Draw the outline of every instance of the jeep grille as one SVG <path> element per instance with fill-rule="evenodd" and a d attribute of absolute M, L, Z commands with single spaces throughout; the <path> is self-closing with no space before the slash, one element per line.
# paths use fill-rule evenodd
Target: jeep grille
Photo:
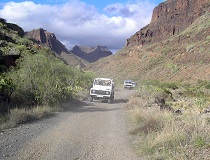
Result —
<path fill-rule="evenodd" d="M 110 91 L 105 91 L 99 90 L 95 90 L 94 94 L 95 92 L 95 94 L 104 95 L 109 95 L 110 93 Z M 92 91 L 92 93 L 93 93 L 93 92 Z"/>

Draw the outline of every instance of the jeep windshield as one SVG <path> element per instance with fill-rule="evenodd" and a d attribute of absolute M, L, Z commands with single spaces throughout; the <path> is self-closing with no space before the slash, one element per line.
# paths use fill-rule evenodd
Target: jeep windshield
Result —
<path fill-rule="evenodd" d="M 132 84 L 134 82 L 130 80 L 125 80 L 124 83 L 127 83 Z"/>
<path fill-rule="evenodd" d="M 95 79 L 97 80 L 94 81 L 94 85 L 107 86 L 111 86 L 111 80 Z"/>

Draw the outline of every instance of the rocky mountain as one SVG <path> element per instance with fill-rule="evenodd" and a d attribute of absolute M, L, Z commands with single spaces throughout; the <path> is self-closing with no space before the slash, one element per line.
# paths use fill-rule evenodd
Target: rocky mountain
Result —
<path fill-rule="evenodd" d="M 40 46 L 44 46 L 48 47 L 54 51 L 58 57 L 64 61 L 67 64 L 71 66 L 73 66 L 84 67 L 85 65 L 80 58 L 73 54 L 74 53 L 69 52 L 67 48 L 57 39 L 54 33 L 51 33 L 46 30 L 42 29 L 44 28 L 38 28 L 40 29 L 35 29 L 31 31 L 25 33 L 27 37 L 28 37 L 36 41 Z M 85 60 L 84 62 L 86 63 Z"/>
<path fill-rule="evenodd" d="M 184 30 L 192 24 L 196 19 L 204 14 L 208 10 L 209 6 L 209 0 L 167 0 L 167 1 L 160 4 L 156 7 L 154 8 L 152 18 L 150 24 L 141 29 L 128 39 L 127 40 L 127 46 L 142 45 L 149 44 L 163 40 L 168 38 L 171 36 L 178 34 Z"/>
<path fill-rule="evenodd" d="M 78 64 L 81 67 L 87 66 L 85 65 L 90 62 L 94 62 L 101 58 L 108 56 L 112 54 L 105 46 L 90 47 L 78 46 L 73 47 L 72 50 L 69 51 L 56 37 L 54 33 L 51 33 L 46 30 L 42 29 L 44 28 L 38 28 L 40 29 L 35 29 L 31 31 L 27 32 L 26 31 L 26 36 L 30 38 L 35 40 L 38 44 L 46 46 L 52 49 L 56 54 L 59 57 L 69 65 L 74 66 L 78 66 Z"/>
<path fill-rule="evenodd" d="M 154 7 L 151 23 L 141 29 L 127 40 L 127 45 L 112 56 L 107 57 L 101 61 L 91 64 L 86 68 L 98 72 L 98 74 L 120 80 L 128 79 L 147 80 L 152 79 L 164 81 L 174 81 L 197 82 L 202 80 L 209 81 L 210 65 L 210 53 L 209 55 L 210 47 L 210 0 L 169 0 Z"/>
<path fill-rule="evenodd" d="M 68 51 L 66 47 L 57 39 L 54 33 L 51 33 L 46 30 L 42 29 L 44 28 L 38 28 L 40 29 L 35 29 L 31 31 L 27 32 L 26 31 L 26 36 L 28 36 L 30 38 L 34 39 L 40 44 L 45 45 L 50 48 L 54 51 L 59 55 L 62 53 L 60 52 L 64 52 L 68 53 Z"/>
<path fill-rule="evenodd" d="M 73 47 L 70 51 L 72 53 L 81 58 L 87 60 L 85 61 L 91 62 L 91 63 L 96 61 L 102 58 L 112 55 L 112 52 L 108 50 L 109 49 L 105 46 L 100 46 L 98 45 L 95 47 L 78 46 L 77 46 L 77 45 Z"/>

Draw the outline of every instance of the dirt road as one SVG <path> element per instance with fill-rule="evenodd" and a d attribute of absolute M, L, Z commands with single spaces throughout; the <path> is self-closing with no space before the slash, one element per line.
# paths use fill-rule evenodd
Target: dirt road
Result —
<path fill-rule="evenodd" d="M 123 108 L 129 95 L 135 92 L 131 90 L 120 90 L 115 92 L 115 99 L 113 103 L 109 104 L 100 101 L 88 102 L 83 102 L 82 105 L 73 107 L 67 112 L 56 113 L 53 117 L 29 124 L 23 125 L 19 127 L 9 130 L 0 133 L 0 160 L 36 160 L 40 159 L 47 160 L 133 160 L 137 159 L 132 150 L 130 137 L 128 133 L 129 129 Z"/>

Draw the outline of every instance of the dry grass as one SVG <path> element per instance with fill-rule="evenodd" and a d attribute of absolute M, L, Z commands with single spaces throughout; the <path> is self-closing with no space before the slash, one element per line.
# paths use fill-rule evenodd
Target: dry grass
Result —
<path fill-rule="evenodd" d="M 2 120 L 0 124 L 0 130 L 3 129 L 14 127 L 20 124 L 22 124 L 36 120 L 38 120 L 48 116 L 52 115 L 52 113 L 59 110 L 58 108 L 55 108 L 47 106 L 38 106 L 33 108 L 25 110 L 27 109 L 23 109 L 17 108 L 11 110 L 11 114 L 7 116 L 2 116 L 1 119 Z"/>
<path fill-rule="evenodd" d="M 129 134 L 136 135 L 136 139 L 135 146 L 139 154 L 146 159 L 178 159 L 176 160 L 185 159 L 208 159 L 210 148 L 210 131 L 209 118 L 202 118 L 196 114 L 190 113 L 183 114 L 178 116 L 169 111 L 160 111 L 158 107 L 154 105 L 144 106 L 146 99 L 145 94 L 146 90 L 144 90 L 142 95 L 140 90 L 138 95 L 133 96 L 129 101 L 126 108 L 130 116 L 130 118 L 135 125 L 135 128 Z M 151 94 L 148 94 L 151 99 Z"/>

